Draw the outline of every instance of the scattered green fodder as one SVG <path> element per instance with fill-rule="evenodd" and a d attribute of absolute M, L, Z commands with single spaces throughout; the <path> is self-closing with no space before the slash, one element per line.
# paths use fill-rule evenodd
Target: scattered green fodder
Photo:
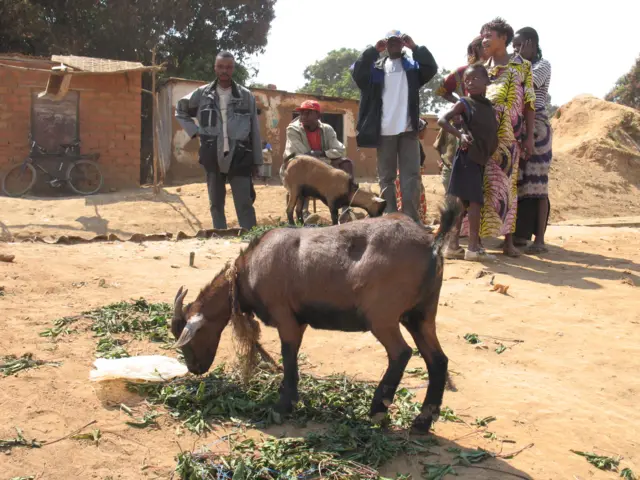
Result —
<path fill-rule="evenodd" d="M 150 303 L 141 298 L 133 302 L 117 302 L 82 314 L 92 320 L 91 330 L 95 335 L 100 337 L 115 334 L 131 334 L 138 339 L 147 339 L 153 342 L 170 343 L 170 320 L 172 316 L 172 306 L 167 303 Z"/>
<path fill-rule="evenodd" d="M 178 456 L 177 474 L 184 480 L 233 478 L 254 479 L 313 479 L 317 478 L 338 479 L 382 479 L 377 469 L 382 465 L 400 454 L 429 456 L 428 446 L 434 441 L 409 440 L 401 436 L 387 434 L 379 427 L 363 424 L 356 425 L 338 424 L 323 433 L 312 433 L 303 438 L 273 438 L 259 441 L 251 439 L 231 443 L 231 453 L 226 455 L 218 455 L 211 453 L 183 453 Z M 408 476 L 400 475 L 396 479 L 409 478 Z"/>
<path fill-rule="evenodd" d="M 115 359 L 128 357 L 130 356 L 123 346 L 127 341 L 120 339 L 116 339 L 110 336 L 106 336 L 99 339 L 96 348 L 96 355 L 98 358 Z"/>
<path fill-rule="evenodd" d="M 481 341 L 478 335 L 474 333 L 468 333 L 464 335 L 464 339 L 470 344 L 479 344 L 482 342 Z"/>
<path fill-rule="evenodd" d="M 71 329 L 69 326 L 78 321 L 80 317 L 76 316 L 71 317 L 65 317 L 58 319 L 53 322 L 54 327 L 45 330 L 39 333 L 39 336 L 51 338 L 52 340 L 56 340 L 60 336 L 66 336 L 77 332 L 77 329 Z"/>
<path fill-rule="evenodd" d="M 446 464 L 425 463 L 423 466 L 423 472 L 422 477 L 426 480 L 442 480 L 445 476 L 450 475 L 457 475 L 452 465 Z"/>
<path fill-rule="evenodd" d="M 25 353 L 20 358 L 13 355 L 0 357 L 0 371 L 6 376 L 15 375 L 21 371 L 45 365 L 52 366 L 60 366 L 61 362 L 50 362 L 34 359 L 32 353 Z"/>
<path fill-rule="evenodd" d="M 486 427 L 490 423 L 496 420 L 496 417 L 492 416 L 487 416 L 489 417 L 480 418 L 476 418 L 476 419 L 473 423 L 474 426 L 482 427 Z"/>
<path fill-rule="evenodd" d="M 224 365 L 220 365 L 203 378 L 188 377 L 161 384 L 130 384 L 130 388 L 147 397 L 150 403 L 164 405 L 174 418 L 181 419 L 188 429 L 196 433 L 202 433 L 209 428 L 207 422 L 211 420 L 225 421 L 263 427 L 281 422 L 280 416 L 272 410 L 279 398 L 280 374 L 261 366 L 247 383 L 243 384 L 238 371 L 225 371 Z M 332 423 L 338 418 L 343 422 L 356 422 L 367 421 L 371 402 L 376 386 L 365 382 L 357 382 L 342 376 L 318 378 L 302 374 L 299 383 L 299 400 L 290 419 L 296 424 L 303 425 L 309 422 Z M 407 428 L 420 410 L 420 405 L 413 401 L 414 396 L 408 389 L 400 388 L 397 393 L 389 422 L 396 427 Z"/>
<path fill-rule="evenodd" d="M 34 439 L 30 441 L 25 438 L 21 429 L 15 426 L 16 433 L 16 437 L 8 439 L 0 439 L 0 451 L 9 451 L 13 448 L 18 447 L 35 448 L 39 448 L 43 445 Z"/>
<path fill-rule="evenodd" d="M 441 409 L 440 416 L 440 420 L 442 421 L 446 421 L 458 423 L 462 423 L 462 421 L 455 413 L 450 407 L 446 406 L 445 408 Z"/>
<path fill-rule="evenodd" d="M 425 369 L 420 367 L 415 367 L 417 368 L 408 368 L 404 371 L 409 375 L 414 376 L 416 376 L 423 380 L 427 380 L 429 377 L 428 373 Z"/>
<path fill-rule="evenodd" d="M 637 480 L 637 478 L 633 472 L 630 468 L 624 468 L 620 473 L 620 477 L 626 480 Z"/>
<path fill-rule="evenodd" d="M 620 461 L 620 457 L 616 458 L 605 456 L 601 456 L 591 452 L 586 452 L 571 450 L 571 452 L 575 454 L 583 457 L 591 464 L 597 468 L 603 470 L 608 471 L 612 471 L 617 472 Z"/>

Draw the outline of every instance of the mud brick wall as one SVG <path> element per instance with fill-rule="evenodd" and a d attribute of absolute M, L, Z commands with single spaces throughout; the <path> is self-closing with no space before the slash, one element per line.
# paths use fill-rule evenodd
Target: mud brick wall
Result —
<path fill-rule="evenodd" d="M 141 115 L 141 73 L 131 72 L 124 74 L 74 76 L 69 89 L 79 91 L 79 110 L 78 119 L 82 153 L 100 152 L 99 163 L 105 179 L 105 189 L 139 186 L 140 180 Z M 31 126 L 32 92 L 38 93 L 45 90 L 48 78 L 48 73 L 0 68 L 0 176 L 12 165 L 21 162 L 29 152 L 28 137 Z M 52 62 L 14 61 L 0 60 L 0 63 L 32 68 L 51 69 Z"/>

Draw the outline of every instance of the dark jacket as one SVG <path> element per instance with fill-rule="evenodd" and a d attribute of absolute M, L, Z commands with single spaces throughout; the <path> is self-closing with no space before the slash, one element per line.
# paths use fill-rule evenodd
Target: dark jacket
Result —
<path fill-rule="evenodd" d="M 382 95 L 384 87 L 384 63 L 388 57 L 380 57 L 379 53 L 374 46 L 369 46 L 351 67 L 351 73 L 354 80 L 361 92 L 361 96 L 356 137 L 358 147 L 364 148 L 375 147 L 379 145 L 382 115 Z M 418 46 L 413 52 L 413 59 L 403 55 L 402 63 L 407 75 L 409 95 L 409 113 L 413 130 L 418 131 L 419 112 L 420 106 L 419 89 L 435 76 L 438 67 L 433 56 L 425 46 Z"/>
<path fill-rule="evenodd" d="M 200 162 L 208 172 L 219 171 L 226 175 L 250 176 L 253 166 L 263 164 L 261 140 L 255 98 L 249 90 L 232 81 L 232 96 L 227 108 L 227 128 L 229 144 L 229 155 L 225 156 L 223 151 L 224 143 L 222 120 L 218 95 L 216 91 L 217 80 L 209 84 L 199 87 L 178 101 L 175 114 L 176 119 L 191 138 L 198 135 L 201 141 Z M 198 124 L 194 122 L 194 117 L 198 119 Z"/>

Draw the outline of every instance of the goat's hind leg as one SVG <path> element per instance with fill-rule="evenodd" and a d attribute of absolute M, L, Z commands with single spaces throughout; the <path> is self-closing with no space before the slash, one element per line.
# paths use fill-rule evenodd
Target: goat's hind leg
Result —
<path fill-rule="evenodd" d="M 289 191 L 287 194 L 287 210 L 286 208 L 287 218 L 290 225 L 295 225 L 295 223 L 293 215 L 294 209 L 298 198 L 298 194 L 291 194 Z"/>
<path fill-rule="evenodd" d="M 304 224 L 304 217 L 303 213 L 304 203 L 306 199 L 303 195 L 299 195 L 296 204 L 295 208 L 297 220 L 302 224 Z"/>
<path fill-rule="evenodd" d="M 280 389 L 280 398 L 276 410 L 282 414 L 287 414 L 292 412 L 294 404 L 298 402 L 298 382 L 299 378 L 298 369 L 298 354 L 302 339 L 306 326 L 304 325 L 300 326 L 291 313 L 278 313 L 278 330 L 281 342 L 281 350 L 284 374 Z"/>
<path fill-rule="evenodd" d="M 437 308 L 437 298 L 435 304 L 428 306 L 426 314 L 417 310 L 408 313 L 402 321 L 412 336 L 421 355 L 425 361 L 429 376 L 429 382 L 426 396 L 421 409 L 421 413 L 414 419 L 412 430 L 421 433 L 428 433 L 433 422 L 437 421 L 439 415 L 447 379 L 448 359 L 442 350 L 437 337 L 435 323 Z"/>
<path fill-rule="evenodd" d="M 393 402 L 394 397 L 406 367 L 413 352 L 402 336 L 398 322 L 383 328 L 372 328 L 372 333 L 385 348 L 388 356 L 388 367 L 380 383 L 375 392 L 370 411 L 370 415 L 375 422 L 379 422 L 386 416 L 388 409 Z"/>

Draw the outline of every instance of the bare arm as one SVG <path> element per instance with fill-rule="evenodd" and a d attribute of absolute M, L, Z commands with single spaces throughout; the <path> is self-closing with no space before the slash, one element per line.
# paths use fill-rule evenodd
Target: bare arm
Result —
<path fill-rule="evenodd" d="M 462 115 L 465 111 L 465 107 L 462 102 L 458 101 L 455 105 L 438 119 L 438 125 L 446 132 L 451 134 L 460 139 L 462 139 L 463 133 L 457 129 L 450 123 L 453 118 L 458 115 Z M 463 135 L 467 135 L 466 133 Z"/>

